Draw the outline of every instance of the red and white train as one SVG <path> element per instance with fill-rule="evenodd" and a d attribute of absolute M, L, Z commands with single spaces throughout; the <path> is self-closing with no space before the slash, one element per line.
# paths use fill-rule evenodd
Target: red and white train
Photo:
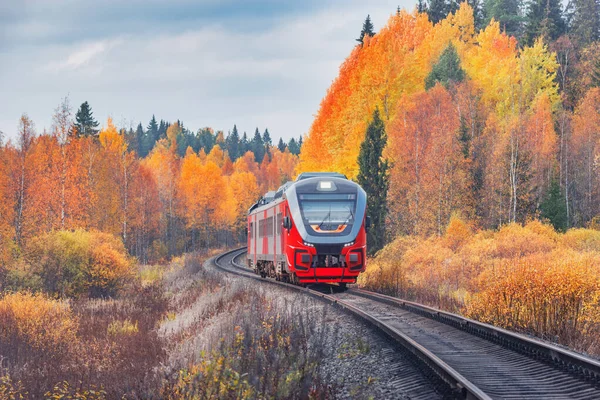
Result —
<path fill-rule="evenodd" d="M 275 192 L 269 192 L 248 210 L 248 243 L 247 262 L 249 267 L 262 276 L 297 284 L 324 283 L 339 283 L 343 288 L 348 283 L 355 283 L 358 276 L 366 267 L 366 234 L 370 224 L 370 219 L 366 214 L 367 197 L 365 191 L 357 184 L 347 179 L 344 175 L 336 173 L 303 173 L 293 182 L 287 182 Z"/>

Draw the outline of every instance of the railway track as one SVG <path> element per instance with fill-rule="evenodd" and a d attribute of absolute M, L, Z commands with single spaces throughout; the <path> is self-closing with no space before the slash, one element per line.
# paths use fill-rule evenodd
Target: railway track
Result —
<path fill-rule="evenodd" d="M 235 274 L 304 292 L 340 307 L 375 326 L 398 343 L 429 372 L 445 383 L 450 390 L 452 397 L 474 399 L 600 399 L 600 362 L 561 348 L 518 334 L 415 303 L 401 300 L 367 291 L 353 289 L 343 292 L 331 290 L 304 288 L 268 279 L 261 278 L 236 261 L 246 250 L 238 249 L 215 258 L 217 267 Z"/>

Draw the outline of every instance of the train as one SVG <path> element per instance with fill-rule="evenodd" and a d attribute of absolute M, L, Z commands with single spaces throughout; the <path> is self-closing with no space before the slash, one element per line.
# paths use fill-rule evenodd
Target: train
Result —
<path fill-rule="evenodd" d="M 359 275 L 366 267 L 367 241 L 367 233 L 370 227 L 370 218 L 367 214 L 367 195 L 360 185 L 348 179 L 343 174 L 328 172 L 301 173 L 294 181 L 286 182 L 276 191 L 267 192 L 248 211 L 247 266 L 261 276 L 299 285 L 305 285 L 317 283 L 336 283 L 344 289 L 348 283 L 355 283 Z"/>

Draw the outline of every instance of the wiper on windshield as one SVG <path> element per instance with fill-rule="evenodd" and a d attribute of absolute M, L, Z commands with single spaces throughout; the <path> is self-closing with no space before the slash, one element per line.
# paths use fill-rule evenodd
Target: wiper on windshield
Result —
<path fill-rule="evenodd" d="M 330 219 L 331 209 L 331 204 L 329 207 L 329 211 L 328 213 L 318 226 L 319 229 L 321 229 L 321 227 L 325 221 L 326 219 Z"/>
<path fill-rule="evenodd" d="M 354 214 L 353 216 L 352 208 L 350 207 L 348 207 L 348 210 L 350 214 L 347 218 L 342 225 L 346 225 L 349 221 L 350 219 L 354 219 Z"/>

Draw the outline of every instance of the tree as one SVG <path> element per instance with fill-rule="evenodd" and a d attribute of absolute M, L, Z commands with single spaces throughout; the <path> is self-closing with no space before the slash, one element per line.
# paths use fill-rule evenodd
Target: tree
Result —
<path fill-rule="evenodd" d="M 280 136 L 280 139 L 277 146 L 280 152 L 284 152 L 287 147 L 282 138 Z"/>
<path fill-rule="evenodd" d="M 94 119 L 92 110 L 87 101 L 85 101 L 80 107 L 76 114 L 76 121 L 75 126 L 78 136 L 91 136 L 93 137 L 97 135 L 99 131 L 96 129 L 100 124 Z"/>
<path fill-rule="evenodd" d="M 265 148 L 262 137 L 257 127 L 254 136 L 250 144 L 250 150 L 254 153 L 256 161 L 260 164 L 265 156 Z"/>
<path fill-rule="evenodd" d="M 441 55 L 437 63 L 433 67 L 431 72 L 427 77 L 425 81 L 425 86 L 427 90 L 431 89 L 439 81 L 446 89 L 451 84 L 461 83 L 465 78 L 465 73 L 460 64 L 460 60 L 456 49 L 452 43 L 450 43 Z"/>
<path fill-rule="evenodd" d="M 570 25 L 570 30 L 577 40 L 578 44 L 583 48 L 596 41 L 600 38 L 600 5 L 598 0 L 574 0 L 572 4 L 573 8 L 573 13 Z"/>
<path fill-rule="evenodd" d="M 298 155 L 300 152 L 300 148 L 295 138 L 291 138 L 287 146 L 291 154 Z"/>
<path fill-rule="evenodd" d="M 380 117 L 379 109 L 376 108 L 371 122 L 368 126 L 365 139 L 361 145 L 358 161 L 359 167 L 358 182 L 368 195 L 367 208 L 367 214 L 371 217 L 373 225 L 368 234 L 369 252 L 373 254 L 383 247 L 385 243 L 385 220 L 387 211 L 386 206 L 387 192 L 389 184 L 388 167 L 388 162 L 382 158 L 382 154 L 387 142 L 387 137 L 384 124 Z"/>
<path fill-rule="evenodd" d="M 543 202 L 541 203 L 540 208 L 542 218 L 547 218 L 556 230 L 561 231 L 565 231 L 568 227 L 566 202 L 564 196 L 562 196 L 559 183 L 557 180 L 553 180 L 550 186 L 549 192 Z"/>
<path fill-rule="evenodd" d="M 242 154 L 240 150 L 240 139 L 236 124 L 234 126 L 232 132 L 227 136 L 226 141 L 226 145 L 229 155 L 232 161 L 234 161 Z"/>
<path fill-rule="evenodd" d="M 428 12 L 428 8 L 427 4 L 425 0 L 418 0 L 417 5 L 417 11 L 420 13 L 426 13 Z M 400 8 L 398 5 L 397 14 L 398 15 L 400 15 Z"/>
<path fill-rule="evenodd" d="M 539 36 L 543 37 L 550 41 L 554 41 L 565 32 L 565 23 L 562 16 L 562 8 L 559 0 L 531 0 L 528 4 L 528 10 L 526 16 L 524 42 L 528 45 L 532 45 Z"/>
<path fill-rule="evenodd" d="M 521 36 L 523 17 L 521 16 L 522 0 L 484 0 L 484 4 L 483 8 L 485 17 L 486 25 L 493 19 L 499 23 L 503 31 L 507 34 L 518 38 Z"/>
<path fill-rule="evenodd" d="M 447 16 L 449 10 L 448 3 L 444 0 L 429 0 L 429 6 L 427 12 L 429 19 L 432 23 L 436 24 Z"/>
<path fill-rule="evenodd" d="M 370 15 L 368 15 L 365 20 L 361 31 L 360 36 L 356 41 L 362 44 L 363 44 L 364 39 L 365 35 L 371 37 L 375 35 L 374 28 L 370 18 Z"/>

